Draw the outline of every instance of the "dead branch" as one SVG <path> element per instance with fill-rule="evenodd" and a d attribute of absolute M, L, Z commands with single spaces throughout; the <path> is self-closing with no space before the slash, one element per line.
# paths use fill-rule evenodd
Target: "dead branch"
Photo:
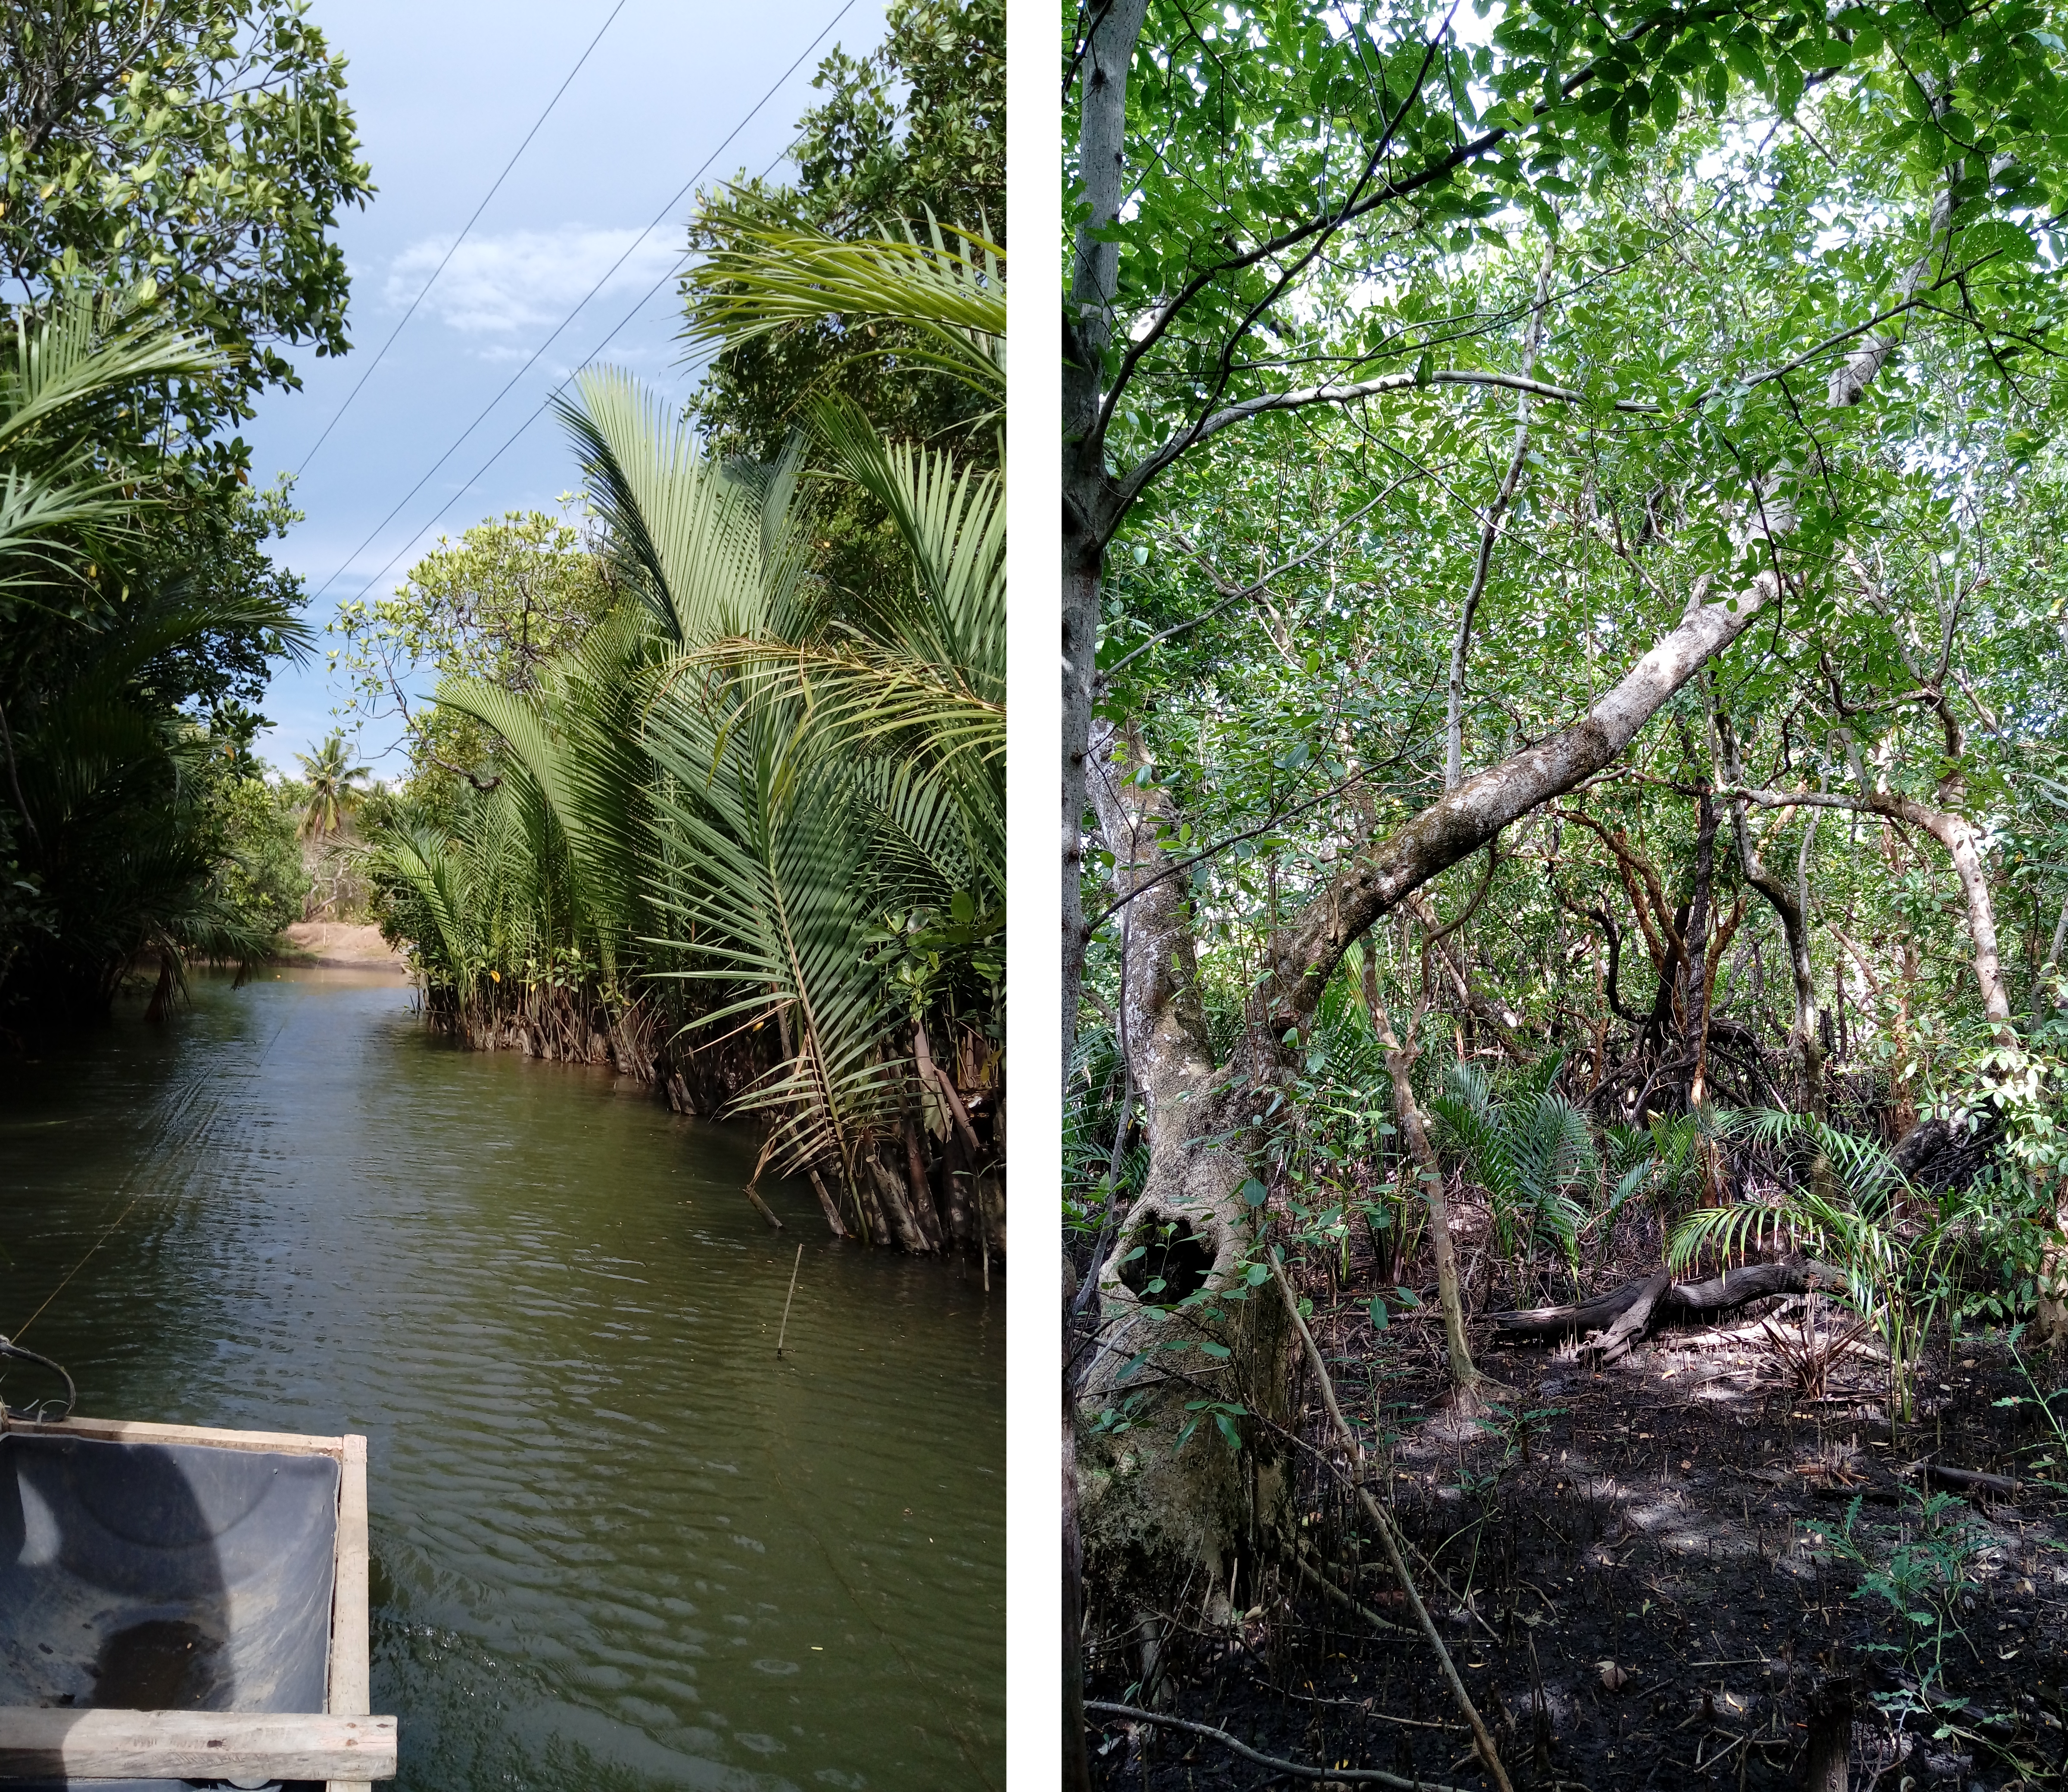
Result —
<path fill-rule="evenodd" d="M 1298 1301 L 1276 1256 L 1266 1258 L 1316 1376 L 1330 1420 L 1358 1472 L 1356 1494 L 1378 1532 L 1390 1564 L 1424 1636 L 1437 1656 L 1459 1707 L 1472 1729 L 1481 1762 L 1501 1792 L 1513 1791 L 1492 1737 L 1458 1673 L 1454 1660 L 1432 1622 L 1402 1554 L 1392 1522 L 1365 1485 L 1366 1455 L 1361 1441 L 1342 1414 L 1325 1363 L 1299 1309 Z"/>
<path fill-rule="evenodd" d="M 1225 1730 L 1183 1718 L 1108 1701 L 1085 1700 L 1086 1711 L 1105 1713 L 1134 1721 L 1179 1730 L 1217 1741 L 1241 1756 L 1278 1773 L 1311 1780 L 1375 1784 L 1401 1789 L 1401 1792 L 1460 1792 L 1459 1789 L 1419 1778 L 1412 1780 L 1379 1770 L 1312 1766 L 1268 1755 L 1249 1746 Z"/>

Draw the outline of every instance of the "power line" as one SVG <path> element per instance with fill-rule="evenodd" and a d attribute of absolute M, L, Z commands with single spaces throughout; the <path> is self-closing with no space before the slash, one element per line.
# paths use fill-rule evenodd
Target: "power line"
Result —
<path fill-rule="evenodd" d="M 436 513 L 417 528 L 392 558 L 367 580 L 367 589 L 376 584 L 464 497 L 550 406 L 551 400 L 590 364 L 664 286 L 676 277 L 693 258 L 686 252 L 657 279 L 576 367 L 568 372 L 469 478 L 460 485 Z M 760 177 L 763 179 L 804 140 L 800 136 L 767 165 Z"/>
<path fill-rule="evenodd" d="M 626 3 L 626 0 L 619 0 L 509 159 L 484 197 L 424 286 L 295 470 L 296 479 L 306 469 L 434 286 L 535 136 Z"/>
<path fill-rule="evenodd" d="M 552 399 L 594 360 L 666 283 L 678 275 L 691 258 L 685 254 L 647 291 L 576 367 L 553 388 L 470 477 L 457 488 L 442 506 L 412 534 L 385 565 L 368 579 L 366 589 L 371 589 L 462 498 L 538 419 L 544 414 Z"/>
<path fill-rule="evenodd" d="M 320 599 L 333 583 L 348 571 L 360 553 L 364 552 L 367 548 L 421 490 L 488 417 L 535 364 L 546 350 L 576 319 L 591 300 L 594 299 L 634 251 L 670 215 L 677 205 L 694 187 L 697 182 L 724 150 L 770 101 L 800 66 L 852 7 L 856 0 L 843 0 L 843 3 L 835 14 L 784 71 L 720 143 L 665 205 L 653 219 L 633 241 L 624 251 L 584 295 L 538 347 L 526 361 L 490 401 L 425 473 L 366 537 L 308 600 L 312 604 Z M 642 296 L 633 310 L 604 339 L 605 344 L 621 330 L 641 307 L 645 303 L 666 280 L 674 277 L 689 258 L 686 254 L 678 258 L 674 266 Z M 507 441 L 503 449 L 499 449 L 495 456 L 484 465 L 483 471 L 486 471 L 486 465 L 492 465 L 495 458 L 498 458 L 509 444 Z M 368 582 L 368 588 L 380 577 L 385 575 L 387 568 L 384 568 Z M 521 434 L 523 427 L 527 427 L 533 418 L 528 416 L 524 425 L 520 427 L 517 433 Z M 456 501 L 460 493 L 456 492 L 453 499 L 449 499 L 446 509 Z M 463 492 L 467 489 L 467 486 L 462 486 L 459 492 Z M 595 352 L 600 352 L 601 343 Z M 416 533 L 420 535 L 422 532 L 421 529 Z M 466 485 L 470 486 L 473 481 L 470 480 Z M 438 514 L 443 515 L 442 507 Z M 564 380 L 561 385 L 567 384 Z M 516 439 L 514 435 L 510 440 Z"/>

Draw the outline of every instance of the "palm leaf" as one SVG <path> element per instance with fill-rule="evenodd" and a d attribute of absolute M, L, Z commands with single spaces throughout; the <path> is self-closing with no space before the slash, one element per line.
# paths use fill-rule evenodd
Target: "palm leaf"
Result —
<path fill-rule="evenodd" d="M 901 224 L 902 236 L 845 242 L 824 234 L 747 222 L 735 213 L 718 212 L 707 222 L 729 244 L 705 258 L 689 278 L 694 296 L 686 340 L 696 347 L 729 348 L 791 327 L 832 319 L 885 321 L 911 327 L 922 339 L 920 349 L 898 348 L 900 360 L 933 367 L 1002 404 L 1004 397 L 1006 314 L 1003 250 L 967 229 L 942 230 L 929 211 L 926 237 Z M 857 349 L 857 358 L 878 351 Z"/>

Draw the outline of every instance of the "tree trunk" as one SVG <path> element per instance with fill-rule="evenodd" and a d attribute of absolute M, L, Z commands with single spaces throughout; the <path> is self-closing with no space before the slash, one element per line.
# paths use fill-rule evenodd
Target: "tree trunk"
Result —
<path fill-rule="evenodd" d="M 1100 1341 L 1083 1388 L 1083 1404 L 1126 1412 L 1128 1424 L 1081 1432 L 1080 1515 L 1086 1547 L 1122 1578 L 1166 1592 L 1172 1562 L 1203 1567 L 1207 1585 L 1225 1585 L 1231 1554 L 1282 1529 L 1285 1476 L 1270 1432 L 1249 1430 L 1242 1453 L 1230 1452 L 1185 1406 L 1203 1392 L 1280 1424 L 1290 1407 L 1284 1323 L 1272 1302 L 1248 1299 L 1241 1269 L 1256 1241 L 1260 1214 L 1242 1199 L 1252 1128 L 1281 1077 L 1282 1034 L 1305 1024 L 1350 941 L 1426 882 L 1487 844 L 1504 827 L 1608 765 L 1705 660 L 1748 626 L 1773 595 L 1772 575 L 1731 601 L 1691 604 L 1680 622 L 1568 730 L 1467 780 L 1389 838 L 1369 843 L 1281 933 L 1273 968 L 1250 1005 L 1248 1023 L 1231 1063 L 1217 1063 L 1199 991 L 1187 885 L 1170 868 L 1161 839 L 1179 819 L 1166 790 L 1134 781 L 1139 756 L 1130 737 L 1106 729 L 1091 745 L 1097 758 L 1089 792 L 1113 861 L 1113 893 L 1130 905 L 1133 942 L 1120 1000 L 1150 1160 L 1146 1180 L 1101 1276 Z M 1157 1366 L 1156 1352 L 1174 1339 L 1216 1343 L 1230 1353 L 1214 1363 L 1188 1350 L 1182 1379 Z M 1461 1300 L 1446 1323 L 1455 1363 L 1468 1363 Z M 1195 1289 L 1209 1298 L 1180 1318 L 1158 1309 Z M 1145 1302 L 1151 1250 L 1168 1286 Z M 1446 1250 L 1448 1229 L 1439 1222 L 1435 1246 Z"/>
<path fill-rule="evenodd" d="M 1083 1707 L 1082 1594 L 1082 1549 L 1077 1514 L 1077 1468 L 1076 1441 L 1076 1379 L 1073 1373 L 1074 1293 L 1068 1258 L 1063 1264 L 1061 1409 L 1062 1618 L 1061 1631 L 1063 1792 L 1090 1792 L 1091 1784 Z"/>
<path fill-rule="evenodd" d="M 1991 892 L 1977 831 L 1964 818 L 1899 797 L 1883 797 L 1877 800 L 1885 813 L 1898 814 L 1930 832 L 1947 851 L 1962 889 L 1973 948 L 1975 970 L 1986 1015 L 2001 1043 L 2011 1043 L 2010 1010 L 2002 972 Z"/>
<path fill-rule="evenodd" d="M 906 1172 L 914 1213 L 931 1249 L 944 1252 L 951 1241 L 945 1219 L 937 1206 L 926 1168 L 920 1126 L 909 1109 L 902 1117 L 901 1128 L 906 1162 Z"/>
<path fill-rule="evenodd" d="M 1911 824 L 1930 834 L 1948 853 L 1962 891 L 1973 951 L 1974 969 L 1985 1010 L 2000 1044 L 2016 1042 L 2000 957 L 1992 894 L 1979 831 L 1963 816 L 1887 790 L 1866 789 L 1860 795 L 1804 792 L 1793 794 L 1765 790 L 1745 790 L 1741 794 L 1764 807 L 1779 808 L 1807 806 L 1864 812 Z"/>
<path fill-rule="evenodd" d="M 1383 841 L 1367 843 L 1291 924 L 1283 927 L 1267 973 L 1251 1000 L 1252 1037 L 1274 1042 L 1310 1018 L 1348 945 L 1415 889 L 1486 845 L 1502 829 L 1614 762 L 1653 715 L 1712 657 L 1749 627 L 1775 596 L 1775 576 L 1769 571 L 1744 591 L 1715 603 L 1691 603 L 1680 623 L 1657 643 L 1572 726 L 1463 781 Z"/>
<path fill-rule="evenodd" d="M 1146 1181 L 1101 1272 L 1099 1343 L 1082 1384 L 1085 1403 L 1126 1411 L 1127 1428 L 1086 1431 L 1080 1436 L 1080 1518 L 1085 1545 L 1117 1584 L 1134 1580 L 1147 1606 L 1166 1594 L 1173 1562 L 1203 1566 L 1207 1587 L 1225 1587 L 1231 1558 L 1281 1529 L 1284 1478 L 1272 1435 L 1252 1428 L 1235 1453 L 1185 1403 L 1205 1395 L 1283 1423 L 1289 1404 L 1284 1320 L 1276 1301 L 1251 1298 L 1241 1268 L 1256 1241 L 1262 1209 L 1251 1209 L 1240 1192 L 1248 1175 L 1244 1140 L 1265 1096 L 1216 1063 L 1198 983 L 1188 891 L 1181 878 L 1159 876 L 1167 864 L 1160 835 L 1176 819 L 1166 792 L 1135 782 L 1136 745 L 1130 737 L 1102 729 L 1091 794 L 1113 867 L 1115 894 L 1132 900 L 1121 1021 L 1150 1159 Z M 1229 1354 L 1215 1360 L 1189 1350 L 1166 1364 L 1157 1359 L 1164 1343 L 1197 1341 L 1222 1345 Z M 1164 1309 L 1201 1288 L 1220 1297 L 1175 1315 Z M 1153 1272 L 1163 1275 L 1165 1289 L 1147 1292 Z"/>
<path fill-rule="evenodd" d="M 1093 23 L 1080 63 L 1079 203 L 1085 207 L 1075 237 L 1071 290 L 1063 321 L 1061 710 L 1062 876 L 1061 1075 L 1065 1080 L 1076 1032 L 1085 941 L 1082 916 L 1081 845 L 1086 801 L 1086 766 L 1095 690 L 1103 553 L 1118 511 L 1105 465 L 1100 421 L 1105 352 L 1112 335 L 1111 302 L 1117 284 L 1119 245 L 1099 240 L 1098 233 L 1117 217 L 1126 192 L 1125 151 L 1127 77 L 1147 10 L 1147 0 L 1110 0 Z"/>
<path fill-rule="evenodd" d="M 2037 1291 L 2036 1335 L 2058 1355 L 2068 1355 L 2068 1175 L 2063 1175 L 2055 1185 L 2056 1205 L 2052 1233 L 2043 1246 Z"/>
<path fill-rule="evenodd" d="M 1419 1055 L 1419 1045 L 1411 1040 L 1403 1046 L 1382 1004 L 1378 1004 L 1374 986 L 1374 1020 L 1385 1054 L 1397 1123 L 1415 1173 L 1427 1202 L 1452 1387 L 1459 1397 L 1470 1400 L 1481 1379 L 1471 1356 L 1442 1170 L 1411 1085 L 1411 1071 Z"/>
<path fill-rule="evenodd" d="M 917 1223 L 906 1198 L 906 1190 L 900 1177 L 871 1151 L 862 1160 L 862 1172 L 869 1182 L 888 1221 L 890 1233 L 899 1249 L 910 1254 L 926 1254 L 930 1248 Z"/>
<path fill-rule="evenodd" d="M 1712 905 L 1717 815 L 1711 794 L 1705 786 L 1700 794 L 1696 872 L 1687 919 L 1682 933 L 1686 945 L 1683 1002 L 1683 1040 L 1692 1067 L 1687 1099 L 1690 1108 L 1700 1107 L 1707 1095 L 1704 1084 L 1708 983 L 1706 974 L 1709 912 Z"/>

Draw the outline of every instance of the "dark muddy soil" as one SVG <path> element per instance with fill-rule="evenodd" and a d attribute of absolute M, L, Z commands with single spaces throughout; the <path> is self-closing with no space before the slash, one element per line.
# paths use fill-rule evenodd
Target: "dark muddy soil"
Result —
<path fill-rule="evenodd" d="M 1766 1300 L 1712 1326 L 1660 1332 L 1616 1366 L 1596 1371 L 1568 1349 L 1502 1344 L 1475 1328 L 1481 1366 L 1516 1396 L 1474 1425 L 1441 1413 L 1440 1331 L 1427 1318 L 1374 1331 L 1362 1305 L 1312 1283 L 1320 1341 L 1347 1409 L 1383 1470 L 1401 1527 L 1425 1557 L 1418 1581 L 1517 1788 L 1775 1788 L 1801 1785 L 1813 1702 L 1846 1680 L 1854 1699 L 1849 1786 L 1894 1792 L 2068 1786 L 2068 1466 L 2001 1335 L 1936 1339 L 1918 1375 L 1913 1418 L 1890 1441 L 1884 1364 L 1863 1341 L 1839 1357 L 1820 1396 L 1805 1395 L 1759 1323 L 1831 1339 L 1845 1317 L 1831 1301 Z M 1431 1651 L 1419 1635 L 1382 1633 L 1349 1603 L 1390 1623 L 1411 1621 L 1377 1541 L 1343 1482 L 1303 1451 L 1297 1508 L 1305 1574 L 1289 1552 L 1238 1589 L 1247 1610 L 1236 1631 L 1212 1627 L 1189 1596 L 1171 1611 L 1154 1709 L 1223 1729 L 1262 1753 L 1317 1768 L 1379 1769 L 1434 1786 L 1489 1787 Z M 1095 1715 L 1094 1782 L 1120 1792 L 1191 1792 L 1317 1784 L 1241 1758 L 1215 1739 Z M 1140 1705 L 1142 1661 L 1134 1614 L 1089 1611 L 1087 1697 Z M 1939 1497 L 1922 1485 L 1923 1461 L 2016 1477 L 2013 1496 Z M 1309 1442 L 1329 1448 L 1311 1386 L 1302 1422 Z"/>

